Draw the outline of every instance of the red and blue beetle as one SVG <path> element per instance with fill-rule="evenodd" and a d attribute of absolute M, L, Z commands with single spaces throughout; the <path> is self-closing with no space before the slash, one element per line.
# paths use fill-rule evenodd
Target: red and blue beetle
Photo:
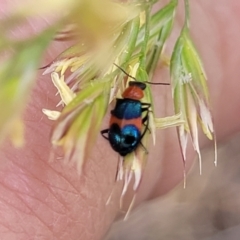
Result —
<path fill-rule="evenodd" d="M 146 87 L 146 83 L 153 84 L 155 83 L 148 82 L 130 81 L 128 86 L 122 94 L 122 99 L 116 99 L 116 103 L 115 107 L 111 112 L 110 127 L 101 131 L 102 136 L 109 141 L 112 148 L 122 156 L 125 156 L 130 153 L 134 151 L 140 144 L 144 147 L 141 142 L 141 141 L 145 134 L 148 129 L 149 121 L 149 113 L 151 105 L 150 103 L 145 103 L 140 101 L 144 96 L 144 91 Z M 135 78 L 126 73 L 123 69 L 116 65 L 119 68 L 128 76 L 136 80 Z M 169 85 L 168 83 L 156 83 L 154 84 Z M 143 117 L 143 113 L 146 113 Z M 143 125 L 145 127 L 143 130 Z"/>

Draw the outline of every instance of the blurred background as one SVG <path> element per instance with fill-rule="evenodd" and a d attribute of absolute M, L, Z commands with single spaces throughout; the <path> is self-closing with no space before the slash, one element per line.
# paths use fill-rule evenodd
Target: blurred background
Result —
<path fill-rule="evenodd" d="M 194 165 L 187 177 L 187 186 L 184 190 L 182 183 L 166 195 L 162 197 L 143 203 L 132 212 L 127 221 L 119 220 L 113 224 L 107 235 L 105 236 L 104 240 L 196 240 L 240 240 L 240 141 L 240 134 L 236 134 L 228 139 L 224 142 L 218 144 L 218 164 L 216 168 L 214 165 L 214 149 L 210 148 L 202 150 L 203 168 L 203 174 L 199 176 L 199 167 L 197 159 Z"/>

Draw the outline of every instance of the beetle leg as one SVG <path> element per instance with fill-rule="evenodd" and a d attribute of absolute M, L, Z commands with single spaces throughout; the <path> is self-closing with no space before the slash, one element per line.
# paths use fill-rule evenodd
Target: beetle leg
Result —
<path fill-rule="evenodd" d="M 103 134 L 105 134 L 109 132 L 109 129 L 105 129 L 101 131 L 101 135 L 106 139 L 109 140 L 109 138 L 108 137 Z"/>
<path fill-rule="evenodd" d="M 145 112 L 146 110 L 146 115 L 143 117 L 142 122 L 143 124 L 146 128 L 151 133 L 150 129 L 148 128 L 149 122 L 149 117 L 148 115 L 150 111 L 149 109 L 151 106 L 151 104 L 147 103 L 142 103 L 143 106 L 146 106 L 144 107 L 142 107 L 142 112 Z M 146 131 L 144 131 L 143 135 L 144 135 Z M 147 124 L 144 123 L 148 122 L 147 123 Z"/>
<path fill-rule="evenodd" d="M 145 146 L 141 143 L 143 142 L 140 142 L 141 147 L 143 148 L 146 154 L 148 154 L 149 153 Z"/>
<path fill-rule="evenodd" d="M 149 131 L 149 126 L 148 128 L 149 124 L 149 116 L 148 115 L 149 111 L 148 109 L 146 116 L 141 120 L 144 121 L 143 123 L 147 122 L 145 123 L 147 124 L 143 124 L 146 126 L 141 136 L 140 141 L 142 139 L 145 134 L 148 129 Z"/>
<path fill-rule="evenodd" d="M 150 134 L 151 134 L 151 131 L 149 127 L 148 129 L 148 124 L 147 120 L 148 122 L 148 117 L 149 119 L 148 114 L 147 112 L 147 114 L 142 120 L 142 124 L 146 127 Z M 147 122 L 147 124 L 145 123 Z"/>
<path fill-rule="evenodd" d="M 142 110 L 144 111 L 149 110 L 149 109 L 151 106 L 151 104 L 150 103 L 146 103 L 142 102 L 141 105 L 143 106 Z"/>

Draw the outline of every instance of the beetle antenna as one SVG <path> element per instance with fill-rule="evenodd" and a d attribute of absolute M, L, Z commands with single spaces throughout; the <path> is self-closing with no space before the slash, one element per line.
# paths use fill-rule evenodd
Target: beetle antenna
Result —
<path fill-rule="evenodd" d="M 139 81 L 137 79 L 127 73 L 124 69 L 117 65 L 118 64 L 112 63 L 117 67 L 124 73 L 129 77 L 137 81 Z"/>
<path fill-rule="evenodd" d="M 112 63 L 117 67 L 124 73 L 129 77 L 137 81 L 138 81 L 136 78 L 128 74 L 124 69 L 117 65 L 118 64 Z M 155 83 L 146 81 L 142 82 L 145 83 L 155 85 L 171 85 L 168 83 Z"/>
<path fill-rule="evenodd" d="M 170 85 L 170 83 L 160 83 L 162 82 L 158 83 L 157 83 L 145 81 L 144 83 L 147 83 L 153 85 Z"/>

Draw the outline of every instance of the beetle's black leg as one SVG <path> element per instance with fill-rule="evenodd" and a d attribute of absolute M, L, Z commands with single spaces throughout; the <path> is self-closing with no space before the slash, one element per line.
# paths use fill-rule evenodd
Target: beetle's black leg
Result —
<path fill-rule="evenodd" d="M 148 109 L 152 106 L 151 105 L 150 103 L 146 103 L 142 102 L 141 105 L 143 106 L 142 111 L 143 111 L 150 110 Z"/>
<path fill-rule="evenodd" d="M 138 143 L 140 144 L 146 154 L 148 154 L 148 150 L 146 148 L 142 143 L 143 142 Z"/>
<path fill-rule="evenodd" d="M 148 126 L 148 122 L 146 125 L 146 121 L 147 122 L 149 117 L 148 114 L 147 112 L 147 114 L 142 120 L 142 124 L 146 127 L 150 134 L 151 134 L 151 131 L 149 127 Z"/>
<path fill-rule="evenodd" d="M 142 103 L 142 107 L 143 105 L 144 107 L 143 106 L 141 110 L 142 112 L 142 113 L 146 111 L 147 112 L 145 117 L 142 119 L 142 123 L 144 124 L 148 119 L 148 115 L 150 111 L 149 108 L 150 110 L 151 104 L 147 103 Z"/>
<path fill-rule="evenodd" d="M 142 111 L 143 112 L 147 111 L 146 115 L 143 117 L 142 121 L 143 125 L 145 125 L 147 131 L 148 129 L 151 134 L 150 128 L 149 130 L 148 126 L 149 122 L 149 117 L 148 115 L 150 111 L 149 109 L 151 106 L 151 104 L 149 103 L 141 103 L 143 104 L 141 105 L 145 107 L 142 107 Z M 146 131 L 142 134 L 144 135 Z M 147 123 L 147 124 L 144 123 L 148 122 Z"/>
<path fill-rule="evenodd" d="M 148 119 L 148 115 L 147 115 L 142 118 L 142 122 L 145 126 L 145 124 Z"/>
<path fill-rule="evenodd" d="M 101 131 L 101 135 L 106 139 L 109 140 L 109 138 L 103 134 L 107 134 L 109 131 L 109 129 L 105 129 Z"/>
<path fill-rule="evenodd" d="M 145 128 L 141 136 L 140 140 L 141 142 L 141 140 L 146 133 L 146 132 L 149 128 L 148 129 L 149 123 L 149 116 L 148 115 L 149 111 L 147 111 L 147 113 L 145 117 L 142 119 L 144 119 L 144 123 L 146 122 L 146 125 L 144 124 L 146 127 Z"/>
<path fill-rule="evenodd" d="M 148 115 L 150 111 L 151 104 L 147 103 L 141 103 L 143 104 L 141 105 L 145 107 L 142 107 L 142 112 L 145 112 L 146 110 L 146 115 L 144 118 L 143 116 L 142 123 L 146 126 L 142 134 L 140 139 L 140 143 L 143 148 L 144 149 L 146 154 L 148 154 L 148 151 L 144 145 L 142 144 L 141 140 L 144 136 L 145 135 L 147 130 L 149 130 L 150 132 L 149 125 L 149 115 Z"/>

